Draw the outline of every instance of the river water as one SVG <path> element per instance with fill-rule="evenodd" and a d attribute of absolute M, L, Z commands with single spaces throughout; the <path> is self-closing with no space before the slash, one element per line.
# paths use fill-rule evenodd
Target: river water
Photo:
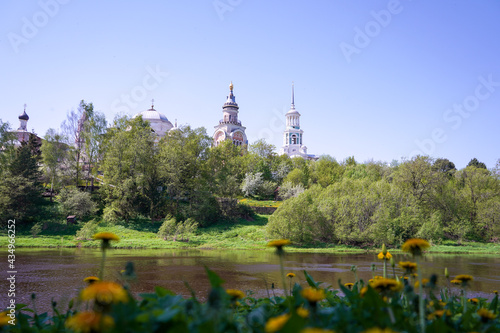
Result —
<path fill-rule="evenodd" d="M 153 292 L 155 286 L 160 286 L 187 297 L 191 295 L 184 282 L 188 283 L 200 299 L 204 299 L 209 289 L 209 284 L 204 267 L 206 266 L 220 275 L 225 282 L 224 287 L 243 290 L 251 290 L 258 296 L 272 295 L 271 284 L 276 284 L 275 294 L 281 294 L 281 279 L 278 258 L 272 251 L 226 250 L 159 250 L 111 249 L 108 253 L 105 278 L 119 281 L 120 273 L 128 261 L 134 262 L 138 279 L 130 285 L 132 293 L 136 294 Z M 16 249 L 16 302 L 31 305 L 31 294 L 36 292 L 36 304 L 38 311 L 49 311 L 52 298 L 63 306 L 85 286 L 83 278 L 92 275 L 98 275 L 101 253 L 98 249 L 69 248 L 59 249 L 22 249 Z M 311 274 L 316 281 L 322 281 L 338 290 L 338 279 L 344 282 L 354 282 L 354 276 L 350 269 L 352 265 L 358 266 L 358 276 L 366 281 L 372 277 L 371 265 L 376 263 L 377 269 L 374 275 L 382 275 L 382 262 L 376 258 L 376 254 L 329 254 L 307 253 L 287 253 L 284 261 L 285 273 L 292 272 L 298 276 L 292 281 L 306 285 L 303 270 Z M 444 266 L 448 268 L 451 277 L 461 273 L 475 276 L 468 296 L 491 298 L 493 290 L 500 289 L 500 260 L 498 256 L 474 255 L 441 255 L 426 255 L 422 266 L 424 278 L 434 273 L 439 275 L 440 283 L 444 283 Z M 7 269 L 1 269 L 0 278 L 1 309 L 6 307 L 8 289 L 7 276 Z M 402 255 L 395 255 L 396 262 L 411 259 Z M 396 268 L 396 273 L 400 275 L 402 271 Z M 393 276 L 389 265 L 389 277 Z"/>

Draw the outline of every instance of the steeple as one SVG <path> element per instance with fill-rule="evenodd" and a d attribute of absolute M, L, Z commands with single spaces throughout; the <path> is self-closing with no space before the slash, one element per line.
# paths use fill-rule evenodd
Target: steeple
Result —
<path fill-rule="evenodd" d="M 294 83 L 292 80 L 292 94 L 291 105 L 291 109 L 295 109 L 294 100 Z"/>
<path fill-rule="evenodd" d="M 235 97 L 233 93 L 233 86 L 232 80 L 229 86 L 230 92 L 230 93 L 227 97 L 227 99 L 223 106 L 223 109 L 227 107 L 234 107 L 234 108 L 238 109 L 239 107 L 235 100 Z"/>
<path fill-rule="evenodd" d="M 18 130 L 27 131 L 27 122 L 29 119 L 29 117 L 26 112 L 26 104 L 24 104 L 24 110 L 23 112 L 18 118 L 20 122 L 20 126 Z"/>

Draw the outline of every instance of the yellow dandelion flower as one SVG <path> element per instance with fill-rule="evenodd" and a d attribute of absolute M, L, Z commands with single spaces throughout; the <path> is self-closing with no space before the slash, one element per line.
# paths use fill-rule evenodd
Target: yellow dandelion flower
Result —
<path fill-rule="evenodd" d="M 498 290 L 494 290 L 493 293 L 496 295 L 498 295 Z"/>
<path fill-rule="evenodd" d="M 375 277 L 374 275 L 374 279 L 376 280 L 378 279 L 382 279 L 385 277 L 376 275 Z"/>
<path fill-rule="evenodd" d="M 404 269 L 408 272 L 412 272 L 416 270 L 417 268 L 417 264 L 413 262 L 407 261 L 403 262 L 399 262 L 399 266 Z"/>
<path fill-rule="evenodd" d="M 476 298 L 470 298 L 472 299 L 468 299 L 468 303 L 469 302 L 473 304 L 478 304 L 479 302 L 480 301 Z"/>
<path fill-rule="evenodd" d="M 344 286 L 350 289 L 353 289 L 351 288 L 355 285 L 352 283 L 345 283 Z"/>
<path fill-rule="evenodd" d="M 444 316 L 451 316 L 451 311 L 449 310 L 437 310 L 427 316 L 428 321 L 429 320 L 433 320 L 437 317 L 440 318 Z"/>
<path fill-rule="evenodd" d="M 298 307 L 296 310 L 296 312 L 299 316 L 303 318 L 307 318 L 309 315 L 309 310 L 306 309 L 302 307 Z"/>
<path fill-rule="evenodd" d="M 429 279 L 425 278 L 424 279 L 423 277 L 422 282 L 423 287 L 425 287 L 430 281 Z M 419 281 L 416 281 L 414 285 L 415 288 L 418 288 L 419 286 Z"/>
<path fill-rule="evenodd" d="M 104 317 L 101 313 L 90 311 L 84 311 L 86 312 L 81 312 L 67 319 L 65 323 L 66 328 L 70 329 L 74 331 L 83 333 L 94 332 L 98 332 L 112 328 L 114 325 L 114 321 L 112 317 L 108 315 L 104 315 Z"/>
<path fill-rule="evenodd" d="M 301 291 L 301 295 L 307 300 L 312 303 L 315 303 L 324 299 L 325 297 L 325 293 L 323 289 L 318 289 L 310 287 L 306 288 Z"/>
<path fill-rule="evenodd" d="M 271 241 L 266 245 L 269 247 L 277 247 L 275 248 L 280 249 L 284 246 L 292 244 L 291 243 L 291 241 L 286 239 L 280 239 L 282 240 L 277 240 Z"/>
<path fill-rule="evenodd" d="M 460 280 L 454 279 L 450 281 L 450 283 L 458 285 L 462 284 L 462 281 Z"/>
<path fill-rule="evenodd" d="M 93 235 L 93 239 L 98 240 L 109 241 L 113 240 L 114 241 L 119 241 L 119 237 L 113 233 L 109 232 L 101 232 Z"/>
<path fill-rule="evenodd" d="M 483 308 L 482 308 L 478 310 L 477 313 L 481 318 L 484 322 L 495 319 L 497 316 L 492 312 L 487 309 Z"/>
<path fill-rule="evenodd" d="M 85 301 L 92 300 L 97 300 L 95 301 L 102 304 L 106 304 L 122 302 L 128 302 L 128 297 L 127 293 L 122 286 L 116 283 L 112 282 L 103 281 L 99 281 L 91 284 L 83 290 L 80 295 L 80 299 Z"/>
<path fill-rule="evenodd" d="M 271 318 L 266 322 L 265 328 L 265 332 L 268 333 L 273 333 L 278 331 L 281 330 L 286 323 L 290 317 L 290 314 L 284 314 L 279 316 Z"/>
<path fill-rule="evenodd" d="M 290 278 L 292 278 L 296 276 L 294 273 L 288 273 L 286 276 Z"/>
<path fill-rule="evenodd" d="M 473 277 L 470 275 L 463 274 L 461 275 L 457 275 L 455 278 L 455 280 L 460 280 L 462 282 L 466 282 L 473 281 Z"/>
<path fill-rule="evenodd" d="M 300 333 L 335 333 L 335 331 L 327 329 L 317 328 L 308 327 L 300 331 Z"/>
<path fill-rule="evenodd" d="M 388 251 L 385 256 L 384 256 L 383 252 L 380 252 L 377 257 L 382 260 L 383 259 L 389 260 L 393 257 L 392 256 Z"/>
<path fill-rule="evenodd" d="M 83 281 L 89 283 L 89 284 L 93 283 L 100 280 L 98 279 L 100 278 L 93 276 L 88 276 L 90 277 L 86 277 Z"/>
<path fill-rule="evenodd" d="M 234 289 L 226 289 L 226 293 L 233 299 L 240 299 L 245 297 L 245 293 L 240 290 Z"/>
<path fill-rule="evenodd" d="M 383 278 L 381 279 L 377 279 L 372 283 L 370 285 L 372 288 L 379 292 L 390 291 L 399 291 L 403 288 L 402 284 L 398 281 L 394 279 Z"/>
<path fill-rule="evenodd" d="M 416 239 L 410 239 L 405 242 L 402 246 L 402 250 L 405 252 L 410 252 L 413 256 L 418 256 L 422 255 L 422 252 L 427 249 L 430 248 L 430 245 L 426 240 L 422 239 L 414 238 Z"/>
<path fill-rule="evenodd" d="M 366 287 L 363 287 L 360 291 L 360 297 L 364 297 L 364 296 L 366 293 L 368 289 L 368 287 L 364 286 Z"/>
<path fill-rule="evenodd" d="M 9 325 L 9 321 L 14 320 L 8 316 L 8 312 L 6 311 L 0 313 L 0 327 L 4 326 Z"/>

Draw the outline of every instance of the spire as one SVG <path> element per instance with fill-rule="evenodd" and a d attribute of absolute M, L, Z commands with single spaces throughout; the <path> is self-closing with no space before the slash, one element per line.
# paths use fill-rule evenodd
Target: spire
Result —
<path fill-rule="evenodd" d="M 151 110 L 154 110 L 154 99 L 153 100 L 152 98 L 151 103 L 152 101 Z"/>
<path fill-rule="evenodd" d="M 24 105 L 24 111 L 18 118 L 21 120 L 29 120 L 29 116 L 27 115 L 26 110 L 27 105 L 25 103 Z"/>
<path fill-rule="evenodd" d="M 231 92 L 233 91 L 233 84 L 231 80 L 229 87 Z"/>
<path fill-rule="evenodd" d="M 237 103 L 236 103 L 234 94 L 233 93 L 233 89 L 234 87 L 232 81 L 231 82 L 229 86 L 230 92 L 230 93 L 227 97 L 227 99 L 223 106 L 223 108 L 227 107 L 228 106 L 234 107 L 238 109 L 239 108 Z"/>
<path fill-rule="evenodd" d="M 293 109 L 295 109 L 294 100 L 294 83 L 292 80 L 292 92 L 291 107 Z"/>

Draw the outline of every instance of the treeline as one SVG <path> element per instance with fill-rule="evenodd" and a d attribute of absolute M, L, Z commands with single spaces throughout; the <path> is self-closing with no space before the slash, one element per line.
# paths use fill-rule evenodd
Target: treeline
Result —
<path fill-rule="evenodd" d="M 174 219 L 179 222 L 190 219 L 203 227 L 222 221 L 250 215 L 248 207 L 238 204 L 236 198 L 243 196 L 259 199 L 284 199 L 285 203 L 271 216 L 268 228 L 270 237 L 289 238 L 301 244 L 314 241 L 353 244 L 384 242 L 388 244 L 400 243 L 407 238 L 418 236 L 436 241 L 447 238 L 496 241 L 499 233 L 500 205 L 500 161 L 490 170 L 475 158 L 463 170 L 457 170 L 451 161 L 420 156 L 401 163 L 368 162 L 360 165 L 352 156 L 341 163 L 326 155 L 314 162 L 276 154 L 274 146 L 260 140 L 246 147 L 238 147 L 227 141 L 216 147 L 212 147 L 212 139 L 203 128 L 179 127 L 160 139 L 142 118 L 117 117 L 109 125 L 102 113 L 95 111 L 93 104 L 82 101 L 77 111 L 71 111 L 59 130 L 49 129 L 40 144 L 32 134 L 29 141 L 17 147 L 16 138 L 7 124 L 0 121 L 0 209 L 1 222 L 16 218 L 18 224 L 28 224 L 59 214 L 58 219 L 75 214 L 79 220 L 94 218 L 111 222 L 126 222 L 139 217 L 157 220 Z M 43 192 L 52 201 L 54 196 L 59 205 L 51 205 L 41 198 Z"/>
<path fill-rule="evenodd" d="M 422 155 L 400 163 L 394 163 L 390 166 L 374 162 L 359 164 L 352 160 L 343 165 L 328 159 L 321 159 L 311 165 L 308 190 L 298 196 L 285 201 L 269 219 L 268 232 L 273 237 L 287 238 L 299 243 L 320 242 L 358 245 L 363 244 L 401 244 L 408 238 L 419 237 L 439 242 L 445 239 L 485 241 L 499 242 L 500 232 L 500 162 L 491 170 L 487 170 L 485 164 L 473 159 L 463 170 L 457 170 L 452 162 L 446 159 L 433 159 Z M 306 182 L 307 169 L 300 173 Z"/>

